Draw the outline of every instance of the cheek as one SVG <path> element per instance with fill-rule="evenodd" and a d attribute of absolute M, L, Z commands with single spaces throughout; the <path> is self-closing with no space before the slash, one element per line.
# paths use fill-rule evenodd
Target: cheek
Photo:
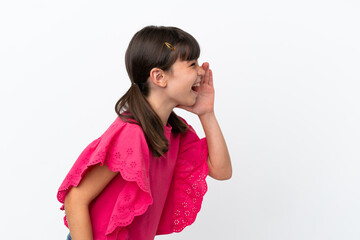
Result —
<path fill-rule="evenodd" d="M 168 97 L 172 100 L 179 103 L 188 105 L 189 103 L 189 97 L 193 98 L 192 93 L 192 87 L 191 89 L 192 84 L 177 84 L 179 85 L 174 85 L 169 88 L 167 92 Z"/>
<path fill-rule="evenodd" d="M 173 85 L 171 90 L 172 90 L 173 94 L 174 93 L 181 91 L 184 91 L 190 89 L 192 85 L 189 80 L 185 79 L 178 79 L 178 81 Z"/>

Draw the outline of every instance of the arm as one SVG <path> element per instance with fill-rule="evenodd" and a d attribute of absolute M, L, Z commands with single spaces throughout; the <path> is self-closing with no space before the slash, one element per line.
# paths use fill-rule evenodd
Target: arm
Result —
<path fill-rule="evenodd" d="M 225 140 L 223 136 L 222 132 L 215 116 L 214 112 L 210 113 L 199 116 L 202 125 L 205 133 L 208 146 L 209 154 L 208 160 L 209 172 L 209 176 L 215 179 L 220 180 L 226 180 L 231 178 L 232 174 L 232 169 L 230 157 Z"/>
<path fill-rule="evenodd" d="M 100 164 L 96 164 L 98 165 L 90 166 L 80 183 L 77 187 L 72 187 L 66 196 L 64 205 L 65 209 L 66 217 L 72 238 L 74 240 L 89 240 L 93 239 L 91 222 L 88 207 L 92 200 L 95 199 L 106 186 L 119 172 L 111 172 L 106 165 L 100 166 Z"/>

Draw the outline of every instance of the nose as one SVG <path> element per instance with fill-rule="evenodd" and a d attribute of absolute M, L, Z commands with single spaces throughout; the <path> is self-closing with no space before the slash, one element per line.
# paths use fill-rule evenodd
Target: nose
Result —
<path fill-rule="evenodd" d="M 198 68 L 198 75 L 200 76 L 204 76 L 205 75 L 205 71 L 200 65 Z"/>

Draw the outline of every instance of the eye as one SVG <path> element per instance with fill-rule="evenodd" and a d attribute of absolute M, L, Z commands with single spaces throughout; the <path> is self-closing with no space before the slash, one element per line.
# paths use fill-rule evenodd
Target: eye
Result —
<path fill-rule="evenodd" d="M 192 66 L 196 66 L 196 63 L 195 62 L 190 65 Z"/>

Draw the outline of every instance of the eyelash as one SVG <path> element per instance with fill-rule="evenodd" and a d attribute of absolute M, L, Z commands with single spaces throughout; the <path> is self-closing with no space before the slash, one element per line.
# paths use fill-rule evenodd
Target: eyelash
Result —
<path fill-rule="evenodd" d="M 193 63 L 190 65 L 193 66 L 193 65 L 196 66 L 196 65 L 197 64 Z"/>

